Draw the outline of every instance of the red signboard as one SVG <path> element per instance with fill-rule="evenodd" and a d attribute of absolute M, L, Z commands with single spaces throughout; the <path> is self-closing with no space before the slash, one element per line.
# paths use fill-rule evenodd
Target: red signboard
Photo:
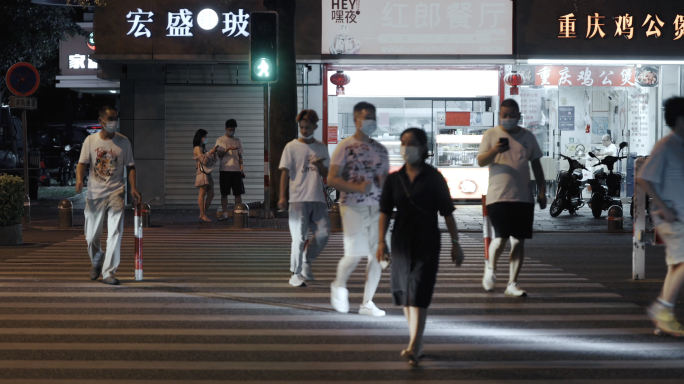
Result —
<path fill-rule="evenodd" d="M 338 127 L 335 125 L 329 125 L 328 127 L 328 131 L 327 144 L 337 144 L 338 142 Z"/>
<path fill-rule="evenodd" d="M 536 66 L 535 71 L 535 85 L 566 86 L 616 86 L 633 87 L 635 84 L 635 68 L 632 66 L 619 67 L 621 66 Z"/>
<path fill-rule="evenodd" d="M 470 112 L 446 112 L 445 126 L 470 126 Z"/>

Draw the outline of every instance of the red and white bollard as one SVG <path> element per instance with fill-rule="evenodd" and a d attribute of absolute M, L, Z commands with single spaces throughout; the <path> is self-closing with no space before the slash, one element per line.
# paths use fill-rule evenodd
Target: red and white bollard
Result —
<path fill-rule="evenodd" d="M 143 281 L 143 236 L 142 207 L 142 203 L 138 202 L 135 206 L 134 212 L 134 223 L 135 245 L 135 281 Z"/>
<path fill-rule="evenodd" d="M 482 195 L 483 222 L 483 235 L 485 248 L 484 250 L 485 256 L 485 260 L 489 260 L 489 247 L 492 240 L 492 236 L 494 231 L 490 220 L 488 216 L 487 210 L 486 199 L 486 195 Z"/>

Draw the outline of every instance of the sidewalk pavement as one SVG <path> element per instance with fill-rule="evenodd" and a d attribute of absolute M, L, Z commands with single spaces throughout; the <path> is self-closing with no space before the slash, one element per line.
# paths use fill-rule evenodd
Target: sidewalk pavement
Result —
<path fill-rule="evenodd" d="M 57 206 L 60 199 L 68 198 L 72 201 L 74 210 L 74 227 L 83 227 L 83 210 L 85 206 L 85 197 L 86 193 L 76 194 L 74 187 L 40 187 L 39 192 L 39 199 L 32 203 L 32 222 L 27 226 L 48 229 L 57 227 Z M 574 232 L 578 233 L 599 232 L 607 232 L 608 224 L 605 211 L 601 218 L 595 219 L 592 215 L 591 210 L 586 206 L 579 210 L 577 214 L 571 215 L 566 211 L 555 218 L 550 216 L 548 207 L 543 211 L 535 204 L 534 232 Z M 199 213 L 195 205 L 165 207 L 161 206 L 152 206 L 152 225 L 157 227 L 182 226 L 189 228 L 204 228 L 211 229 L 218 228 L 233 229 L 232 218 L 224 222 L 217 222 L 215 212 L 219 205 L 215 204 L 210 209 L 208 215 L 213 221 L 209 223 L 200 223 L 198 219 Z M 466 232 L 482 232 L 482 208 L 478 203 L 469 205 L 457 205 L 454 213 L 459 230 Z M 274 219 L 259 219 L 251 218 L 249 227 L 257 229 L 267 229 L 288 230 L 287 219 L 280 218 Z M 629 205 L 625 203 L 624 208 L 625 215 L 622 233 L 631 233 L 633 224 L 629 212 Z M 126 212 L 125 226 L 133 226 L 133 212 Z M 443 218 L 439 217 L 440 229 L 447 230 Z"/>

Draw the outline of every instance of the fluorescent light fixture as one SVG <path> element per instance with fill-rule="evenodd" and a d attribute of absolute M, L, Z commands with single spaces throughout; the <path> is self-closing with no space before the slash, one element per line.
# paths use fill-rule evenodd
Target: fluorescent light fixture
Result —
<path fill-rule="evenodd" d="M 211 9 L 205 9 L 200 11 L 197 17 L 197 21 L 199 26 L 205 30 L 210 30 L 214 28 L 218 24 L 219 20 L 217 13 Z"/>
<path fill-rule="evenodd" d="M 118 92 L 115 90 L 110 90 L 109 92 L 113 94 L 116 94 Z"/>
<path fill-rule="evenodd" d="M 343 71 L 350 76 L 351 82 L 345 86 L 345 97 L 441 97 L 445 98 L 456 97 L 497 96 L 499 91 L 499 73 L 495 70 L 405 70 L 355 71 Z M 328 80 L 328 95 L 335 95 L 337 87 Z"/>
<path fill-rule="evenodd" d="M 646 65 L 684 65 L 684 61 L 680 60 L 601 60 L 587 60 L 565 59 L 530 59 L 525 61 L 521 60 L 520 64 L 543 65 L 600 65 L 611 66 Z"/>

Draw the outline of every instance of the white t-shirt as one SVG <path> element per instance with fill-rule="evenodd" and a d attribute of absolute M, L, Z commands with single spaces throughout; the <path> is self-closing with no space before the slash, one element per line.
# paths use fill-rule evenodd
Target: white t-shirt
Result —
<path fill-rule="evenodd" d="M 216 143 L 219 147 L 217 151 L 219 153 L 226 152 L 226 148 L 237 147 L 237 150 L 230 150 L 221 158 L 219 158 L 220 166 L 220 171 L 228 171 L 241 172 L 240 164 L 238 155 L 243 153 L 243 147 L 240 139 L 236 137 L 231 138 L 224 135 L 217 139 Z"/>
<path fill-rule="evenodd" d="M 489 185 L 487 195 L 487 205 L 499 202 L 520 202 L 535 203 L 530 186 L 530 173 L 529 162 L 541 158 L 543 154 L 535 137 L 531 132 L 523 128 L 517 133 L 512 135 L 499 125 L 486 131 L 481 142 L 478 155 L 486 153 L 498 143 L 500 138 L 508 138 L 510 149 L 503 153 L 497 154 L 493 161 L 489 165 Z"/>
<path fill-rule="evenodd" d="M 372 180 L 373 184 L 368 194 L 342 192 L 340 198 L 340 204 L 350 206 L 379 206 L 379 203 L 382 191 L 380 182 L 382 177 L 389 172 L 389 160 L 388 153 L 385 147 L 379 143 L 373 140 L 367 143 L 358 140 L 351 136 L 339 142 L 332 156 L 331 165 L 338 165 L 341 169 L 341 176 L 345 181 L 357 183 Z"/>
<path fill-rule="evenodd" d="M 97 199 L 105 197 L 124 188 L 124 166 L 135 166 L 131 145 L 129 139 L 117 132 L 111 140 L 104 140 L 100 137 L 100 133 L 89 135 L 85 140 L 80 153 L 79 163 L 90 164 L 90 170 L 88 182 L 88 199 Z"/>
<path fill-rule="evenodd" d="M 288 170 L 290 179 L 289 190 L 290 197 L 289 201 L 293 203 L 304 202 L 316 202 L 327 203 L 323 188 L 322 178 L 316 166 L 310 163 L 319 158 L 327 159 L 323 163 L 324 167 L 329 167 L 330 161 L 327 148 L 322 142 L 316 141 L 311 144 L 302 143 L 300 140 L 296 139 L 286 145 L 282 154 L 279 168 Z"/>
<path fill-rule="evenodd" d="M 616 146 L 616 145 L 611 143 L 608 147 L 605 147 L 601 148 L 599 155 L 604 156 L 617 156 L 618 150 Z"/>
<path fill-rule="evenodd" d="M 677 216 L 678 222 L 684 223 L 684 198 L 682 194 L 684 190 L 684 140 L 673 132 L 659 141 L 653 149 L 647 162 L 639 171 L 637 177 L 645 180 L 651 183 L 658 194 L 668 207 L 674 210 Z M 656 225 L 663 223 L 660 215 L 654 214 L 651 217 Z"/>

